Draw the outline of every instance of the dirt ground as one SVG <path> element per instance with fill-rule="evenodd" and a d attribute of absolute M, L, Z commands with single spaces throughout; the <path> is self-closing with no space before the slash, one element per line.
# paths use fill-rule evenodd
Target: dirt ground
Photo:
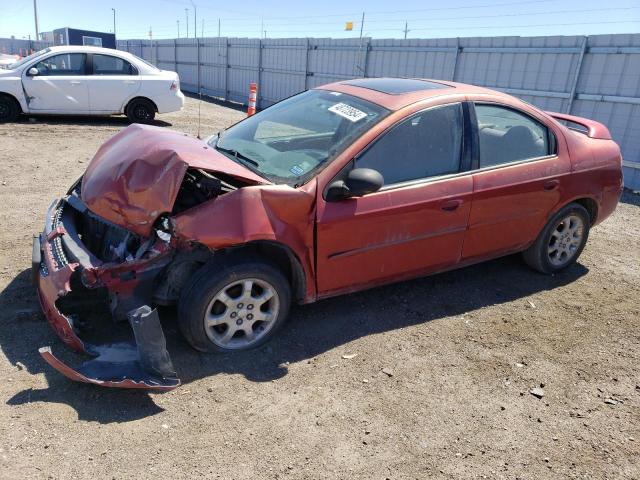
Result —
<path fill-rule="evenodd" d="M 295 308 L 290 322 L 275 340 L 256 351 L 229 355 L 208 355 L 194 352 L 178 334 L 173 309 L 161 310 L 169 349 L 185 385 L 167 394 L 111 390 L 70 382 L 40 360 L 37 348 L 48 344 L 77 366 L 82 359 L 66 350 L 43 319 L 30 279 L 31 236 L 42 228 L 46 207 L 80 175 L 99 145 L 128 123 L 123 119 L 41 118 L 0 126 L 0 402 L 0 478 L 169 478 L 274 479 L 577 478 L 640 479 L 640 197 L 626 192 L 614 216 L 594 230 L 580 262 L 564 273 L 549 277 L 532 272 L 515 256 L 464 269 Z M 211 103 L 202 104 L 202 134 L 210 134 L 242 118 L 243 112 Z M 159 116 L 162 126 L 196 134 L 197 101 L 188 98 L 185 112 Z M 540 399 L 528 392 L 542 386 L 545 395 Z"/>

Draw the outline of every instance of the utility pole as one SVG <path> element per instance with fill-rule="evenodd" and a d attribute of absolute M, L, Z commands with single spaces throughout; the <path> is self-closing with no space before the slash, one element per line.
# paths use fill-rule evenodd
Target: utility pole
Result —
<path fill-rule="evenodd" d="M 111 9 L 113 13 L 113 29 L 114 37 L 116 34 L 116 12 L 115 8 L 111 8 Z"/>
<path fill-rule="evenodd" d="M 34 0 L 33 5 L 34 3 L 34 14 L 35 26 L 36 40 L 39 40 L 39 30 L 38 21 L 37 4 L 37 0 Z"/>
<path fill-rule="evenodd" d="M 177 38 L 180 38 L 180 22 L 178 18 L 177 23 Z"/>
<path fill-rule="evenodd" d="M 204 38 L 204 24 L 205 22 L 203 18 L 201 21 L 202 26 L 201 27 L 201 38 Z"/>
<path fill-rule="evenodd" d="M 363 34 L 363 30 L 365 18 L 365 12 L 363 12 L 362 15 L 361 25 L 360 32 L 360 39 L 362 39 Z"/>
<path fill-rule="evenodd" d="M 197 36 L 197 8 L 193 0 L 190 0 L 194 10 L 194 38 L 198 37 Z"/>
<path fill-rule="evenodd" d="M 186 36 L 188 39 L 189 35 L 189 29 L 188 12 L 189 8 L 185 8 L 186 24 Z"/>
<path fill-rule="evenodd" d="M 154 56 L 154 52 L 152 38 L 152 28 L 150 25 L 149 34 L 149 38 L 150 40 L 149 45 L 151 52 L 151 63 L 155 64 L 154 59 L 153 61 Z"/>
<path fill-rule="evenodd" d="M 407 35 L 409 31 L 408 28 L 408 23 L 409 22 L 405 21 L 404 38 L 405 39 L 407 39 Z"/>
<path fill-rule="evenodd" d="M 221 20 L 222 19 L 218 18 L 218 38 L 220 38 L 221 34 Z"/>

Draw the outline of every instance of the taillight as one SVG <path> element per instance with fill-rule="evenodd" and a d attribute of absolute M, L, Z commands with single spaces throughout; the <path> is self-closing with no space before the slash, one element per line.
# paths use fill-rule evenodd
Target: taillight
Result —
<path fill-rule="evenodd" d="M 171 91 L 177 91 L 179 88 L 179 82 L 176 80 L 174 80 L 171 85 L 170 88 Z"/>

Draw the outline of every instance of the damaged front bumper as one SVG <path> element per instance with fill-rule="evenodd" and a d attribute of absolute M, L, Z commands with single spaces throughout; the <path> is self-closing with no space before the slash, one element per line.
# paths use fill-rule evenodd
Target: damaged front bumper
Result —
<path fill-rule="evenodd" d="M 48 211 L 44 231 L 39 235 L 34 236 L 32 258 L 33 277 L 43 311 L 51 326 L 65 344 L 77 351 L 94 357 L 77 368 L 68 366 L 53 355 L 50 347 L 40 348 L 40 354 L 47 363 L 71 380 L 109 387 L 169 390 L 178 387 L 180 383 L 166 348 L 166 343 L 157 311 L 151 307 L 153 286 L 159 274 L 172 258 L 173 250 L 167 242 L 155 237 L 143 243 L 134 256 L 120 262 L 104 262 L 85 246 L 76 224 L 79 218 L 89 215 L 94 222 L 101 221 L 89 212 L 77 196 L 71 194 L 63 199 L 54 201 Z M 123 342 L 103 344 L 88 343 L 81 338 L 82 329 L 91 322 L 69 308 L 76 300 L 85 303 L 84 313 L 107 303 L 114 320 L 128 320 L 132 331 L 131 338 Z M 98 292 L 103 293 L 102 299 L 94 295 Z"/>

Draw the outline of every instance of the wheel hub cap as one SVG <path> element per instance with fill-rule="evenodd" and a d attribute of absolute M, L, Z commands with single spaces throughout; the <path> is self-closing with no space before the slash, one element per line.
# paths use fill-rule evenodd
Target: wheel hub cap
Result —
<path fill-rule="evenodd" d="M 551 264 L 555 266 L 563 266 L 570 262 L 575 256 L 582 243 L 584 234 L 584 223 L 581 217 L 574 215 L 570 215 L 560 220 L 552 231 L 549 239 L 548 250 L 548 258 Z"/>
<path fill-rule="evenodd" d="M 214 295 L 206 310 L 204 321 L 205 330 L 210 340 L 218 346 L 229 349 L 247 348 L 254 344 L 267 334 L 273 326 L 279 311 L 279 298 L 274 287 L 264 280 L 251 278 L 230 283 Z"/>

